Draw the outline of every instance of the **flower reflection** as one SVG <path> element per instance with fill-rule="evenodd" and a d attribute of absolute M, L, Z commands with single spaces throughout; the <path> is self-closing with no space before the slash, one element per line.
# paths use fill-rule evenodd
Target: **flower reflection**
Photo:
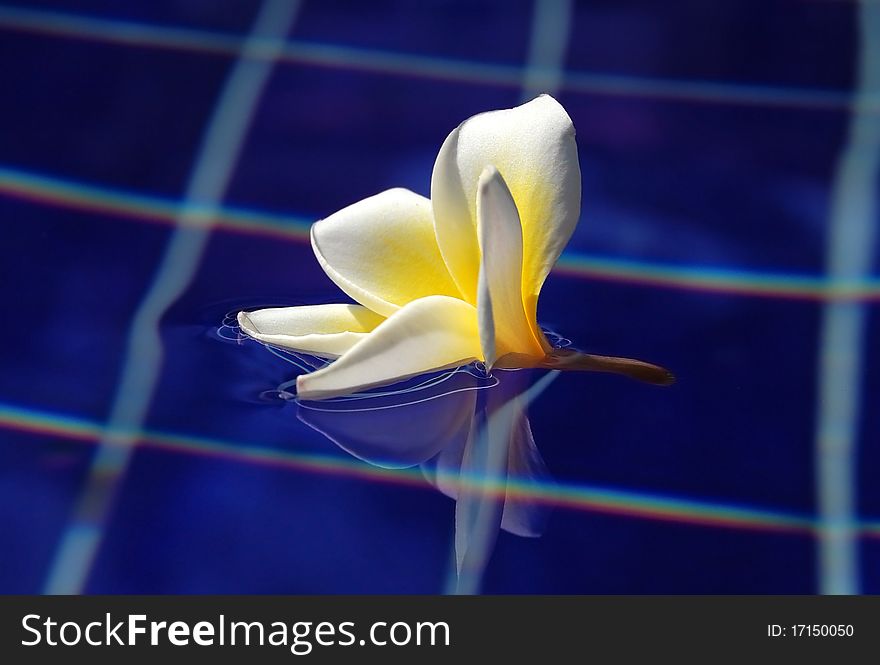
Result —
<path fill-rule="evenodd" d="M 500 529 L 522 537 L 539 537 L 543 531 L 548 507 L 510 492 L 510 486 L 550 480 L 547 469 L 535 444 L 527 414 L 528 404 L 557 376 L 556 372 L 545 373 L 532 385 L 533 371 L 496 371 L 488 377 L 467 368 L 431 377 L 403 390 L 390 393 L 370 394 L 327 402 L 300 402 L 298 413 L 300 420 L 357 458 L 381 468 L 403 468 L 419 466 L 428 483 L 455 501 L 455 528 L 456 592 L 475 593 Z"/>

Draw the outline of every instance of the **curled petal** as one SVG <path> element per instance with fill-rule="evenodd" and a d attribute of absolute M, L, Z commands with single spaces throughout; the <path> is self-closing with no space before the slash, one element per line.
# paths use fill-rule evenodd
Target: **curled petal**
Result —
<path fill-rule="evenodd" d="M 383 321 L 383 317 L 359 305 L 339 304 L 272 308 L 248 312 L 239 312 L 237 319 L 243 333 L 262 342 L 292 350 L 319 356 L 333 358 L 340 356 L 360 341 Z"/>
<path fill-rule="evenodd" d="M 330 278 L 355 301 L 384 316 L 389 316 L 407 303 L 428 295 L 445 295 L 459 297 L 459 292 L 448 272 L 436 242 L 430 200 L 404 189 L 392 189 L 351 205 L 312 226 L 311 239 L 313 249 L 320 264 Z"/>
<path fill-rule="evenodd" d="M 488 112 L 472 117 L 452 132 L 441 147 L 432 176 L 432 199 L 437 237 L 441 252 L 464 298 L 476 303 L 479 257 L 476 229 L 477 182 L 486 165 L 494 165 L 502 175 L 513 197 L 521 219 L 523 236 L 523 258 L 522 287 L 527 318 L 533 322 L 539 292 L 544 280 L 570 238 L 579 217 L 581 187 L 574 128 L 565 110 L 551 96 L 544 95 L 513 109 Z M 535 329 L 535 336 L 540 339 L 540 331 Z"/>
<path fill-rule="evenodd" d="M 462 300 L 445 296 L 429 296 L 412 302 L 404 306 L 332 364 L 318 371 L 298 377 L 297 391 L 300 398 L 308 400 L 325 399 L 395 382 L 430 371 L 462 365 L 482 357 L 478 334 L 475 308 Z"/>
<path fill-rule="evenodd" d="M 484 356 L 487 364 L 492 365 L 499 358 L 511 353 L 540 360 L 545 356 L 545 350 L 532 331 L 538 327 L 528 321 L 524 308 L 521 281 L 523 254 L 523 244 L 521 224 L 515 203 L 502 177 L 494 166 L 488 166 L 480 176 L 477 195 L 477 217 L 478 237 L 481 253 L 481 265 L 478 285 L 477 304 Z"/>

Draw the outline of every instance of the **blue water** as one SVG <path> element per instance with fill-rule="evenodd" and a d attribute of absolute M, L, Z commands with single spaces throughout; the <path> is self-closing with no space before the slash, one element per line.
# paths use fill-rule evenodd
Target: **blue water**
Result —
<path fill-rule="evenodd" d="M 456 542 L 481 529 L 456 529 L 456 513 L 485 505 L 492 535 L 465 588 L 492 593 L 813 593 L 822 574 L 815 536 L 607 512 L 595 506 L 519 506 L 541 537 L 523 537 L 503 528 L 500 503 L 475 494 L 466 508 L 431 484 L 438 440 L 400 461 L 354 440 L 344 418 L 319 416 L 274 393 L 300 370 L 257 343 L 233 343 L 217 335 L 225 314 L 242 308 L 344 301 L 303 241 L 219 229 L 213 233 L 190 284 L 160 321 L 164 358 L 143 429 L 221 442 L 243 454 L 225 457 L 148 444 L 138 446 L 113 498 L 83 590 L 92 593 L 434 593 L 456 590 Z M 848 109 L 765 103 L 765 89 L 821 91 L 843 99 L 854 86 L 857 51 L 855 3 L 688 2 L 671 9 L 649 2 L 576 3 L 564 70 L 629 77 L 637 92 L 565 88 L 557 93 L 577 127 L 584 187 L 582 219 L 569 249 L 604 258 L 818 276 L 825 272 L 832 181 L 847 138 Z M 658 362 L 676 372 L 678 383 L 666 389 L 599 374 L 562 374 L 528 405 L 528 419 L 541 460 L 539 482 L 816 517 L 815 443 L 822 302 L 676 289 L 554 274 L 543 290 L 538 319 L 582 349 Z M 58 424 L 62 416 L 103 424 L 116 394 L 132 316 L 152 282 L 171 230 L 134 216 L 23 198 L 6 185 L 0 187 L 0 289 L 6 314 L 0 363 L 0 471 L 0 592 L 42 592 L 87 479 L 96 447 Z M 427 196 L 435 152 L 449 131 L 472 113 L 519 104 L 519 86 L 429 77 L 406 54 L 467 61 L 451 70 L 468 72 L 485 62 L 513 72 L 528 58 L 533 5 L 529 2 L 375 3 L 305 1 L 290 34 L 291 40 L 390 51 L 410 74 L 362 70 L 354 59 L 335 68 L 288 61 L 273 68 L 237 160 L 223 204 L 314 220 L 388 187 L 405 186 Z M 0 167 L 94 186 L 180 200 L 231 59 L 225 56 L 26 31 L 0 10 L 0 89 L 4 90 Z M 257 3 L 167 3 L 53 2 L 27 2 L 37 23 L 55 10 L 156 25 L 247 34 Z M 874 480 L 880 459 L 878 307 L 865 304 L 867 322 L 858 393 L 855 520 L 880 522 L 880 493 Z M 637 89 L 644 79 L 725 85 L 734 99 L 720 102 Z M 880 549 L 876 536 L 856 539 L 858 591 L 880 593 Z M 412 466 L 425 480 L 406 483 L 337 470 L 376 466 Z M 338 461 L 320 474 L 278 462 L 291 457 Z M 22 409 L 57 427 L 47 432 L 23 426 Z M 439 420 L 403 409 L 382 420 L 393 433 L 393 418 Z M 353 431 L 380 429 L 359 420 Z"/>

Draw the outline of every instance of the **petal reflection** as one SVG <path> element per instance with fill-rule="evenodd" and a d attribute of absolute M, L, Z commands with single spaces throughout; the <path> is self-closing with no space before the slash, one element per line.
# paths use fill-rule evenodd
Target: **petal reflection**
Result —
<path fill-rule="evenodd" d="M 538 536 L 542 531 L 547 511 L 546 506 L 515 497 L 515 486 L 536 481 L 533 472 L 544 476 L 546 468 L 535 446 L 527 416 L 527 405 L 556 378 L 556 372 L 546 374 L 533 385 L 529 386 L 530 371 L 505 372 L 501 371 L 499 385 L 487 393 L 483 407 L 475 416 L 479 422 L 463 454 L 459 471 L 458 494 L 456 498 L 455 548 L 457 574 L 455 592 L 464 594 L 477 593 L 500 528 L 517 535 Z"/>
<path fill-rule="evenodd" d="M 468 372 L 457 371 L 427 388 L 358 400 L 315 403 L 300 403 L 297 415 L 301 421 L 325 436 L 345 451 L 362 460 L 381 468 L 405 468 L 420 464 L 436 456 L 445 448 L 463 444 L 469 436 L 477 399 L 478 379 Z"/>
<path fill-rule="evenodd" d="M 419 465 L 427 481 L 455 501 L 455 549 L 456 569 L 455 592 L 468 593 L 476 592 L 500 529 L 525 537 L 541 536 L 549 508 L 526 498 L 517 488 L 550 479 L 534 440 L 527 415 L 528 404 L 556 377 L 557 372 L 545 373 L 532 385 L 533 371 L 496 371 L 489 379 L 462 369 L 417 380 L 414 386 L 404 390 L 314 403 L 299 402 L 298 418 L 355 457 L 381 468 L 403 468 Z"/>

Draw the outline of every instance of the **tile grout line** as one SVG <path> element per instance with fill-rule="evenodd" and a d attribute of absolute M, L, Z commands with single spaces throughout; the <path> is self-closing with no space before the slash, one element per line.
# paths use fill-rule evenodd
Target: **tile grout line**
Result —
<path fill-rule="evenodd" d="M 867 310 L 862 303 L 831 300 L 823 306 L 818 357 L 817 415 L 815 440 L 816 492 L 819 516 L 818 563 L 818 588 L 822 594 L 858 594 L 860 587 L 857 518 L 858 444 Z M 828 231 L 827 272 L 830 279 L 857 280 L 870 274 L 873 253 L 877 238 L 877 179 L 880 168 L 880 117 L 857 109 L 851 117 L 847 142 L 839 157 L 833 183 Z M 857 99 L 874 97 L 880 90 L 880 4 L 863 2 L 859 8 L 860 37 Z"/>
<path fill-rule="evenodd" d="M 557 94 L 564 85 L 565 61 L 571 36 L 571 24 L 573 12 L 572 0 L 535 0 L 534 5 L 528 57 L 523 75 L 521 101 L 525 103 L 541 93 Z"/>
<path fill-rule="evenodd" d="M 288 0 L 264 0 L 249 35 L 242 43 L 242 52 L 231 68 L 208 122 L 190 177 L 184 203 L 154 279 L 132 319 L 122 371 L 110 414 L 70 522 L 63 534 L 44 587 L 48 594 L 73 594 L 83 592 L 103 537 L 104 528 L 117 492 L 122 483 L 150 405 L 161 370 L 163 352 L 159 326 L 162 316 L 186 289 L 197 269 L 254 113 L 275 61 L 280 54 L 280 45 L 294 23 L 301 3 Z M 256 60 L 251 54 L 258 49 L 262 57 Z"/>
<path fill-rule="evenodd" d="M 573 8 L 571 0 L 534 0 L 527 59 L 523 70 L 521 86 L 521 101 L 525 102 L 543 93 L 556 95 L 562 83 L 564 66 L 570 37 Z M 451 549 L 453 550 L 444 590 L 445 594 L 472 595 L 480 592 L 484 573 L 490 557 L 496 534 L 493 523 L 492 497 L 488 497 L 488 505 L 482 504 L 475 511 L 472 524 L 466 525 L 459 523 L 461 501 L 467 501 L 466 494 L 460 494 L 456 502 L 456 520 Z M 559 372 L 550 372 L 535 384 L 520 398 L 506 404 L 490 417 L 487 412 L 482 428 L 476 432 L 472 452 L 481 449 L 488 467 L 496 469 L 506 457 L 513 425 L 510 419 L 515 419 L 515 410 L 518 403 L 521 417 L 525 417 L 528 403 L 538 396 L 557 376 Z M 466 529 L 470 537 L 467 547 L 467 559 L 472 563 L 463 567 L 459 565 L 458 550 L 461 536 L 460 529 Z M 487 499 L 478 493 L 469 499 L 479 504 Z M 499 440 L 498 429 L 502 432 Z"/>
<path fill-rule="evenodd" d="M 730 526 L 734 522 L 741 527 L 811 535 L 815 535 L 818 527 L 814 516 L 781 508 L 763 507 L 721 499 L 703 499 L 680 495 L 638 491 L 633 489 L 601 487 L 569 481 L 554 481 L 547 484 L 527 483 L 517 495 L 528 500 L 547 498 L 548 493 L 568 498 L 558 503 L 564 507 L 589 511 L 601 510 L 600 501 L 587 503 L 576 498 L 587 494 L 608 499 L 605 503 L 652 505 L 662 504 L 668 508 L 664 518 L 686 521 L 684 514 L 700 512 L 707 518 L 712 513 L 733 516 L 734 520 L 708 520 L 709 525 Z M 139 444 L 149 449 L 179 455 L 198 456 L 254 465 L 263 465 L 303 473 L 334 472 L 344 476 L 383 482 L 412 477 L 418 487 L 429 490 L 422 477 L 405 469 L 385 469 L 374 467 L 355 458 L 334 456 L 316 453 L 299 453 L 275 448 L 271 445 L 212 438 L 202 435 L 164 430 L 145 429 L 138 433 Z M 99 421 L 82 416 L 19 405 L 0 401 L 0 429 L 22 433 L 28 435 L 85 444 L 98 444 L 104 431 Z M 860 536 L 880 538 L 880 518 L 869 518 L 859 523 Z M 646 511 L 631 510 L 628 514 L 652 520 Z"/>
<path fill-rule="evenodd" d="M 830 280 L 823 276 L 802 273 L 680 264 L 667 264 L 640 260 L 606 257 L 569 250 L 563 253 L 554 269 L 556 274 L 624 282 L 676 289 L 804 300 L 880 300 L 880 276 L 869 275 L 859 280 Z M 84 211 L 137 223 L 151 223 L 173 226 L 188 223 L 182 216 L 185 202 L 161 196 L 96 185 L 34 173 L 0 164 L 0 196 L 25 201 L 45 207 Z M 297 242 L 308 242 L 311 220 L 301 215 L 276 213 L 245 207 L 217 206 L 212 230 L 258 236 L 274 236 Z"/>
<path fill-rule="evenodd" d="M 585 71 L 564 71 L 561 78 L 561 87 L 570 92 L 716 104 L 730 104 L 841 110 L 852 109 L 854 104 L 849 92 L 835 89 L 813 89 L 782 84 L 756 84 L 690 79 L 656 78 Z M 0 30 L 28 32 L 55 37 L 97 41 L 126 46 L 200 53 L 225 57 L 238 55 L 242 38 L 239 34 L 199 28 L 188 28 L 46 10 L 38 10 L 0 5 Z M 523 74 L 520 67 L 503 64 L 314 42 L 287 40 L 280 45 L 282 50 L 277 62 L 309 66 L 345 68 L 364 72 L 520 88 Z M 261 60 L 279 45 L 263 40 L 249 57 Z M 872 112 L 880 112 L 880 95 L 860 101 Z"/>

